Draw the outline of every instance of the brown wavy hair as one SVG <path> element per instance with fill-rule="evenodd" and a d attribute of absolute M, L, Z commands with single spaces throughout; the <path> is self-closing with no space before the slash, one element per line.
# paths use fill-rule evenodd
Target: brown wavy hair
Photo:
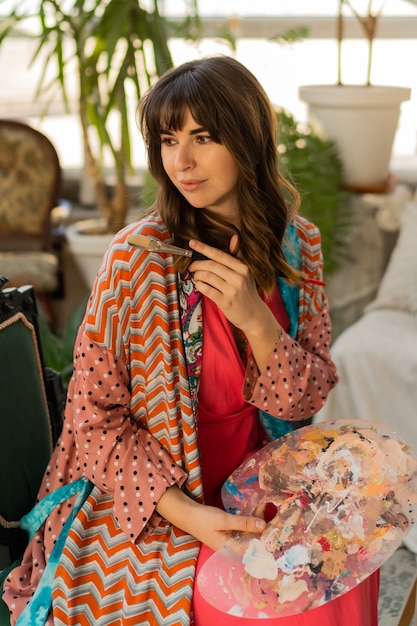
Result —
<path fill-rule="evenodd" d="M 235 227 L 207 210 L 195 210 L 170 181 L 163 167 L 161 156 L 161 128 L 181 130 L 185 109 L 189 109 L 194 120 L 208 132 L 213 140 L 225 146 L 237 162 L 240 173 L 238 184 L 238 199 L 240 210 L 239 255 L 249 267 L 261 292 L 270 293 L 279 274 L 291 282 L 300 282 L 301 274 L 286 262 L 281 248 L 286 227 L 299 209 L 299 194 L 292 184 L 281 175 L 278 169 L 277 134 L 276 116 L 269 99 L 259 82 L 247 68 L 233 58 L 225 56 L 214 56 L 185 63 L 167 72 L 143 97 L 139 106 L 139 123 L 147 149 L 149 171 L 158 183 L 158 192 L 154 208 L 158 211 L 169 231 L 173 234 L 176 245 L 187 247 L 190 239 L 195 238 L 229 252 L 230 236 L 237 231 Z M 176 258 L 176 270 L 185 272 L 190 262 L 187 258 Z"/>

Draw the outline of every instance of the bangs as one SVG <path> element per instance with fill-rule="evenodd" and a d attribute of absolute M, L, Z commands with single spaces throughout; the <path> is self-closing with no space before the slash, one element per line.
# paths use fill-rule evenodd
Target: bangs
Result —
<path fill-rule="evenodd" d="M 188 108 L 195 122 L 205 129 L 215 141 L 220 143 L 220 136 L 219 121 L 215 104 L 204 96 L 205 91 L 191 70 L 177 77 L 175 81 L 159 85 L 148 95 L 144 120 L 149 141 L 160 141 L 161 130 L 181 130 L 183 126 L 184 116 Z"/>

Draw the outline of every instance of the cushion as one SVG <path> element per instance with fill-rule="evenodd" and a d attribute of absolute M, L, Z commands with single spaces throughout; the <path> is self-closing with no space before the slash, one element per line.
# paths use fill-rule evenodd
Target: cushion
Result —
<path fill-rule="evenodd" d="M 58 275 L 58 261 L 57 256 L 49 252 L 37 251 L 21 251 L 17 252 L 0 252 L 0 274 L 8 278 L 8 287 L 19 287 L 23 285 L 32 285 L 36 292 L 40 293 L 53 291 L 57 289 L 59 284 Z"/>
<path fill-rule="evenodd" d="M 411 202 L 405 205 L 401 221 L 400 233 L 386 270 L 382 279 L 375 299 L 365 308 L 365 312 L 377 309 L 383 309 L 400 310 L 417 316 L 417 202 Z"/>

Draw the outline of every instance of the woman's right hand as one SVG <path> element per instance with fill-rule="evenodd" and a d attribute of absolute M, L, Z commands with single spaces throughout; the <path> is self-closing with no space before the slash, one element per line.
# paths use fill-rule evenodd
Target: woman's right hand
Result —
<path fill-rule="evenodd" d="M 266 522 L 261 518 L 249 516 L 242 516 L 230 514 L 216 507 L 200 504 L 192 499 L 176 486 L 171 486 L 161 497 L 156 507 L 157 512 L 171 523 L 194 537 L 215 551 L 221 548 L 225 543 L 232 531 L 248 532 L 261 534 L 265 528 Z"/>

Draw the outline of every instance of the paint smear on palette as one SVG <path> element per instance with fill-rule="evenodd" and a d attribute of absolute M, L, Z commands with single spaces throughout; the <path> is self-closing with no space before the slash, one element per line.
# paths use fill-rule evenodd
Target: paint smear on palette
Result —
<path fill-rule="evenodd" d="M 234 472 L 223 487 L 223 500 L 226 510 L 238 514 L 258 514 L 267 510 L 274 513 L 262 535 L 237 534 L 229 539 L 224 547 L 209 558 L 200 571 L 197 583 L 204 598 L 218 609 L 231 615 L 258 619 L 292 615 L 320 606 L 349 591 L 378 569 L 398 548 L 417 517 L 417 456 L 396 432 L 375 422 L 356 420 L 340 420 L 306 426 L 271 443 L 256 453 Z"/>

